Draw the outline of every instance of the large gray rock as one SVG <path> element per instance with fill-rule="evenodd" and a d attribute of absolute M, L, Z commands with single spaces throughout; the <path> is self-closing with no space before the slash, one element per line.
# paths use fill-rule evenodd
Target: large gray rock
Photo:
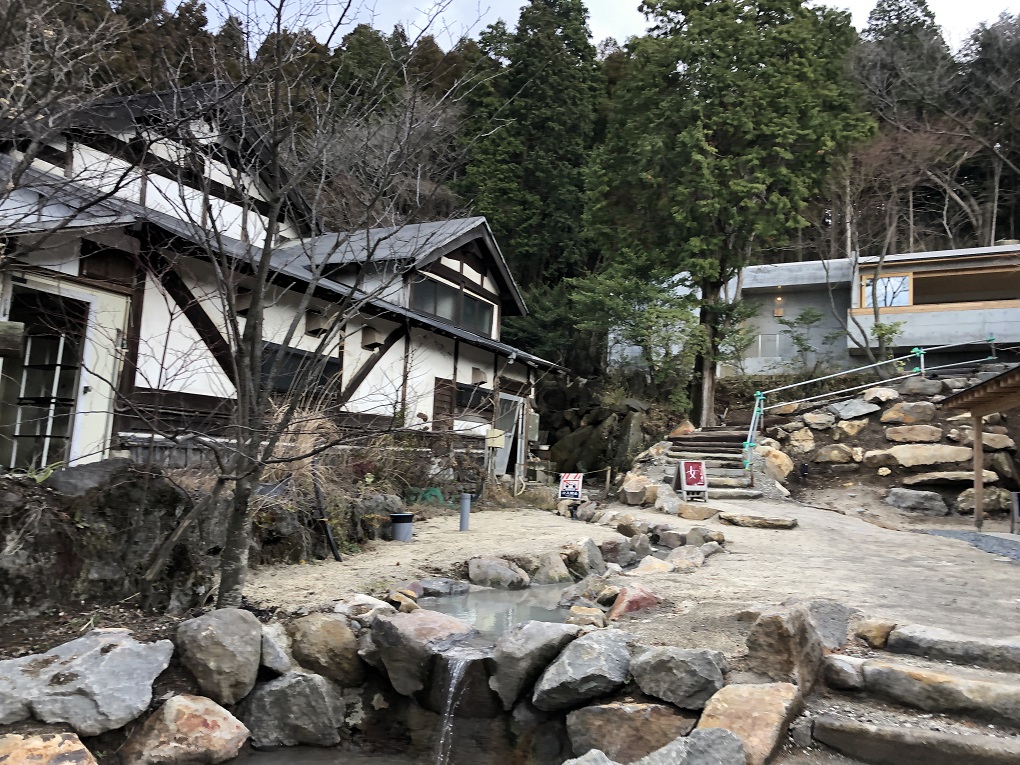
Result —
<path fill-rule="evenodd" d="M 931 396 L 939 394 L 942 390 L 942 380 L 931 380 L 918 376 L 903 381 L 897 387 L 898 391 L 904 395 Z"/>
<path fill-rule="evenodd" d="M 536 562 L 536 567 L 530 576 L 533 584 L 546 584 L 569 583 L 574 581 L 560 554 L 553 552 L 541 556 Z"/>
<path fill-rule="evenodd" d="M 905 486 L 931 485 L 941 485 L 950 486 L 964 484 L 974 484 L 974 472 L 969 470 L 960 470 L 958 471 L 933 471 L 906 476 L 901 480 Z M 993 484 L 998 480 L 998 476 L 990 470 L 983 470 L 983 478 L 985 485 Z"/>
<path fill-rule="evenodd" d="M 345 707 L 338 688 L 322 676 L 302 671 L 296 671 L 258 686 L 242 703 L 238 711 L 238 716 L 251 732 L 252 745 L 258 748 L 301 745 L 334 746 L 341 741 L 341 731 L 344 727 Z"/>
<path fill-rule="evenodd" d="M 941 495 L 936 492 L 895 487 L 891 489 L 885 499 L 886 503 L 900 509 L 912 511 L 921 512 L 927 515 L 944 516 L 949 514 L 949 509 Z"/>
<path fill-rule="evenodd" d="M 863 666 L 866 660 L 861 658 L 839 654 L 831 654 L 825 657 L 823 668 L 823 675 L 826 685 L 833 689 L 858 691 L 865 689 L 865 682 L 863 672 Z"/>
<path fill-rule="evenodd" d="M 623 686 L 629 677 L 630 663 L 629 645 L 632 640 L 631 636 L 619 630 L 604 630 L 588 634 L 571 642 L 543 673 L 537 682 L 533 697 L 533 704 L 539 709 L 545 711 L 558 711 L 580 706 L 586 701 L 606 695 Z"/>
<path fill-rule="evenodd" d="M 424 609 L 419 609 L 410 613 L 398 613 L 378 616 L 373 623 L 371 630 L 372 638 L 393 687 L 400 694 L 410 696 L 422 690 L 429 675 L 436 654 L 474 633 L 474 627 L 451 616 Z"/>
<path fill-rule="evenodd" d="M 530 577 L 525 571 L 514 563 L 494 556 L 484 556 L 468 560 L 468 577 L 472 583 L 483 586 L 512 590 L 524 589 L 530 586 Z"/>
<path fill-rule="evenodd" d="M 825 648 L 829 650 L 839 650 L 849 642 L 850 622 L 861 614 L 858 609 L 846 606 L 833 599 L 823 598 L 814 598 L 802 602 L 808 611 L 810 621 Z"/>
<path fill-rule="evenodd" d="M 916 467 L 952 463 L 969 462 L 972 458 L 972 450 L 965 447 L 937 444 L 902 444 L 882 450 L 871 450 L 866 452 L 864 456 L 864 464 L 868 467 L 896 466 L 905 467 Z"/>
<path fill-rule="evenodd" d="M 246 696 L 255 685 L 262 649 L 262 626 L 254 615 L 244 609 L 220 609 L 181 623 L 176 634 L 176 641 L 181 660 L 195 677 L 203 693 L 221 704 L 233 704 Z"/>
<path fill-rule="evenodd" d="M 592 750 L 579 757 L 565 761 L 562 765 L 622 765 L 612 760 L 602 752 L 598 750 Z"/>
<path fill-rule="evenodd" d="M 592 575 L 603 575 L 606 571 L 606 563 L 599 548 L 591 538 L 585 538 L 567 548 L 567 558 L 566 565 L 579 579 Z"/>
<path fill-rule="evenodd" d="M 261 666 L 276 675 L 282 675 L 294 669 L 296 664 L 293 657 L 291 647 L 291 640 L 284 625 L 280 622 L 272 622 L 262 625 Z"/>
<path fill-rule="evenodd" d="M 32 718 L 48 723 L 66 723 L 81 735 L 92 736 L 124 726 L 144 712 L 151 702 L 153 680 L 169 665 L 174 648 L 168 639 L 149 644 L 134 640 L 127 629 L 96 629 L 84 636 L 40 654 L 0 661 L 0 726 Z"/>
<path fill-rule="evenodd" d="M 1001 513 L 1010 512 L 1012 505 L 1011 492 L 999 487 L 985 487 L 983 495 L 983 509 L 985 513 Z M 974 512 L 975 505 L 974 488 L 967 488 L 959 495 L 955 503 L 955 510 L 961 514 L 970 514 Z"/>
<path fill-rule="evenodd" d="M 633 765 L 746 765 L 746 756 L 744 747 L 740 738 L 730 731 L 719 728 L 700 728 L 691 732 L 689 736 L 677 739 L 661 749 L 656 751 L 637 761 Z"/>
<path fill-rule="evenodd" d="M 885 435 L 887 440 L 898 443 L 936 443 L 941 440 L 943 433 L 941 428 L 930 425 L 901 425 L 886 428 Z"/>
<path fill-rule="evenodd" d="M 823 652 L 821 640 L 812 622 L 809 610 L 803 604 L 794 604 L 764 611 L 755 621 L 747 638 L 749 669 L 766 675 L 777 682 L 790 682 L 798 686 L 806 696 L 820 675 Z"/>
<path fill-rule="evenodd" d="M 1020 635 L 999 639 L 973 637 L 938 628 L 915 625 L 903 625 L 892 629 L 887 642 L 887 650 L 897 653 L 919 656 L 937 660 L 984 667 L 995 670 L 1020 673 Z"/>
<path fill-rule="evenodd" d="M 693 715 L 680 713 L 668 705 L 645 703 L 612 702 L 582 708 L 569 713 L 566 720 L 568 736 L 575 754 L 582 754 L 592 750 L 603 752 L 614 761 L 627 765 L 661 748 L 681 736 L 687 735 L 694 727 L 696 720 Z"/>
<path fill-rule="evenodd" d="M 810 412 L 803 415 L 803 422 L 810 428 L 816 430 L 822 430 L 831 428 L 834 426 L 836 419 L 834 415 L 826 411 L 818 410 L 819 411 Z"/>
<path fill-rule="evenodd" d="M 504 632 L 497 641 L 492 657 L 494 669 L 488 684 L 499 696 L 506 710 L 511 709 L 525 688 L 530 687 L 543 671 L 559 654 L 563 648 L 579 634 L 581 628 L 575 625 L 529 621 L 512 627 Z"/>
<path fill-rule="evenodd" d="M 881 407 L 877 404 L 865 400 L 861 398 L 830 404 L 828 407 L 828 411 L 835 415 L 838 419 L 846 420 L 863 417 L 879 411 Z"/>
<path fill-rule="evenodd" d="M 343 687 L 355 687 L 364 681 L 364 668 L 358 653 L 358 642 L 345 617 L 337 614 L 313 613 L 295 620 L 288 625 L 288 631 L 292 641 L 293 656 L 300 666 L 312 672 L 322 675 Z"/>
<path fill-rule="evenodd" d="M 928 402 L 900 402 L 895 404 L 883 413 L 879 421 L 884 424 L 898 424 L 909 425 L 927 423 L 933 421 L 936 411 L 935 405 Z"/>
<path fill-rule="evenodd" d="M 638 685 L 645 694 L 667 701 L 683 709 L 700 710 L 707 702 L 724 684 L 725 660 L 719 652 L 708 650 L 696 650 L 668 647 L 656 647 L 639 651 L 631 663 L 631 670 Z"/>
<path fill-rule="evenodd" d="M 119 751 L 121 765 L 212 765 L 234 759 L 249 738 L 249 730 L 230 713 L 209 699 L 188 695 L 177 695 L 169 699 L 139 727 L 134 730 Z"/>
<path fill-rule="evenodd" d="M 892 388 L 886 387 L 874 387 L 864 391 L 862 398 L 864 401 L 871 402 L 887 403 L 901 398 L 899 392 Z"/>

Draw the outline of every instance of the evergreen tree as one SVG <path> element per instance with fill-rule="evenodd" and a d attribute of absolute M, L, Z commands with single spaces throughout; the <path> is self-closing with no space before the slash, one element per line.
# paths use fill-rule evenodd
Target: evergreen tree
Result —
<path fill-rule="evenodd" d="M 656 22 L 654 35 L 631 42 L 632 58 L 626 78 L 617 86 L 607 142 L 599 152 L 592 175 L 593 217 L 604 252 L 617 254 L 612 266 L 639 280 L 667 282 L 673 274 L 686 273 L 688 286 L 700 293 L 700 331 L 704 345 L 697 367 L 701 377 L 700 408 L 702 425 L 714 424 L 714 368 L 722 353 L 722 332 L 738 323 L 737 309 L 721 292 L 725 284 L 763 251 L 783 245 L 806 222 L 801 213 L 826 176 L 832 160 L 870 132 L 870 120 L 858 111 L 844 63 L 856 37 L 846 13 L 808 7 L 798 0 L 650 0 L 643 5 Z"/>
<path fill-rule="evenodd" d="M 496 56 L 505 55 L 509 61 L 501 81 L 501 94 L 510 102 L 491 116 L 499 128 L 478 147 L 466 171 L 460 190 L 473 199 L 478 212 L 489 217 L 516 276 L 526 287 L 576 274 L 588 260 L 580 225 L 583 208 L 583 169 L 592 146 L 598 91 L 595 50 L 589 39 L 587 12 L 581 0 L 532 0 L 522 11 L 516 32 L 501 51 L 499 29 L 489 30 Z"/>

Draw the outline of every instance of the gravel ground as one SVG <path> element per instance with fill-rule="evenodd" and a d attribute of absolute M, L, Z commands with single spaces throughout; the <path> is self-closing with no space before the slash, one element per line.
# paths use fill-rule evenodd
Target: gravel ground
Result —
<path fill-rule="evenodd" d="M 737 620 L 737 613 L 753 605 L 778 603 L 790 597 L 828 597 L 897 622 L 944 626 L 965 625 L 969 634 L 994 637 L 1013 634 L 1020 617 L 1015 568 L 957 539 L 887 529 L 851 516 L 787 502 L 713 502 L 720 510 L 792 517 L 800 522 L 793 530 L 767 530 L 729 526 L 714 519 L 701 524 L 725 533 L 728 553 L 711 557 L 703 568 L 689 574 L 655 574 L 640 579 L 664 599 L 661 608 L 621 621 L 620 626 L 649 643 L 716 648 L 733 658 L 743 655 L 749 622 Z M 263 568 L 253 572 L 245 593 L 251 602 L 291 610 L 322 608 L 360 592 L 373 592 L 418 576 L 463 575 L 465 560 L 479 554 L 515 556 L 549 552 L 586 536 L 600 542 L 616 534 L 609 528 L 566 519 L 540 510 L 486 511 L 472 516 L 472 531 L 459 534 L 455 517 L 442 517 L 416 524 L 416 541 L 410 544 L 378 543 L 362 554 L 350 556 L 342 563 L 330 562 Z M 685 530 L 698 524 L 647 510 L 619 507 L 655 524 L 667 521 Z"/>
<path fill-rule="evenodd" d="M 925 533 L 964 541 L 985 552 L 1010 559 L 1013 563 L 1020 564 L 1020 541 L 1014 541 L 973 531 L 943 530 L 927 530 Z"/>

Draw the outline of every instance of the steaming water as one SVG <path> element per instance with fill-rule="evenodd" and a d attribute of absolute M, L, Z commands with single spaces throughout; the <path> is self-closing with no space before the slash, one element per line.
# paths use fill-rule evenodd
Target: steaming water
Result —
<path fill-rule="evenodd" d="M 518 591 L 494 590 L 483 590 L 455 596 L 421 598 L 418 603 L 424 608 L 445 613 L 473 625 L 479 632 L 480 642 L 492 643 L 510 626 L 530 620 L 559 623 L 564 622 L 568 615 L 568 610 L 559 608 L 557 604 L 565 588 L 563 585 L 541 585 Z"/>

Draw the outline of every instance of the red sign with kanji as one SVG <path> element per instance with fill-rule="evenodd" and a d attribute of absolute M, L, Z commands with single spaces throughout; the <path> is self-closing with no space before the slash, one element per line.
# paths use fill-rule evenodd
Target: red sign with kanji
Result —
<path fill-rule="evenodd" d="M 704 461 L 680 461 L 682 489 L 690 491 L 706 491 L 708 487 L 705 465 Z"/>

